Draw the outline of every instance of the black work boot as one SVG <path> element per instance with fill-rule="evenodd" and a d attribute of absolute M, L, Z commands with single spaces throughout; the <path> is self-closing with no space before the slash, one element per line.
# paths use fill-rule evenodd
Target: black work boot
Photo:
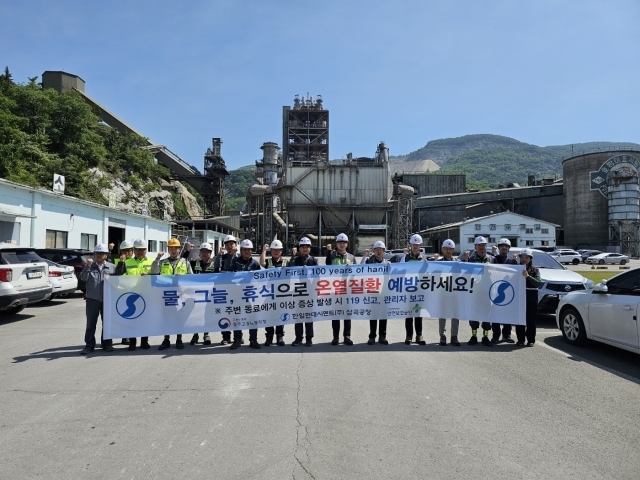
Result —
<path fill-rule="evenodd" d="M 313 345 L 313 342 L 311 337 L 307 337 L 306 339 L 305 346 L 309 347 Z"/>
<path fill-rule="evenodd" d="M 240 347 L 241 345 L 241 341 L 239 340 L 234 340 L 230 347 L 231 350 L 234 350 Z"/>
<path fill-rule="evenodd" d="M 129 342 L 128 350 L 131 351 L 136 351 L 137 339 L 130 339 Z"/>
<path fill-rule="evenodd" d="M 285 346 L 284 337 L 284 335 L 277 335 L 277 345 L 280 346 Z"/>
<path fill-rule="evenodd" d="M 379 335 L 379 339 L 378 341 L 379 343 L 384 345 L 388 345 L 389 342 L 388 341 L 386 338 L 386 335 Z"/>
<path fill-rule="evenodd" d="M 353 341 L 347 336 L 345 336 L 344 339 L 344 344 L 349 346 L 353 345 Z"/>
<path fill-rule="evenodd" d="M 184 349 L 184 345 L 182 339 L 180 338 L 179 337 L 176 341 L 176 348 L 179 349 Z"/>
<path fill-rule="evenodd" d="M 368 341 L 367 344 L 370 345 L 374 345 L 375 343 L 375 336 L 373 337 L 370 336 Z"/>
<path fill-rule="evenodd" d="M 339 337 L 333 337 L 333 339 L 331 343 L 331 345 L 338 345 L 339 343 Z"/>
<path fill-rule="evenodd" d="M 199 339 L 199 335 L 200 334 L 197 333 L 193 334 L 192 339 L 190 341 L 190 345 L 196 345 L 198 343 Z"/>
<path fill-rule="evenodd" d="M 302 344 L 303 340 L 303 338 L 301 337 L 296 337 L 292 343 L 291 345 L 294 346 L 298 346 Z"/>
<path fill-rule="evenodd" d="M 203 337 L 203 345 L 211 345 L 211 341 L 210 337 L 208 333 L 205 333 Z"/>
<path fill-rule="evenodd" d="M 250 340 L 249 344 L 250 348 L 257 349 L 261 349 L 261 346 L 257 340 Z"/>
<path fill-rule="evenodd" d="M 272 345 L 273 339 L 273 335 L 266 335 L 266 340 L 264 344 L 265 347 L 268 347 Z"/>
<path fill-rule="evenodd" d="M 161 351 L 170 348 L 170 340 L 168 339 L 164 339 L 161 344 L 157 349 Z"/>

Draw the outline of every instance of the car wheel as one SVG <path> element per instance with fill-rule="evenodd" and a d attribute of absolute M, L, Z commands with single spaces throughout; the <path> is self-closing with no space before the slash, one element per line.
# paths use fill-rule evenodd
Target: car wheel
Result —
<path fill-rule="evenodd" d="M 573 265 L 577 265 L 581 262 L 577 259 L 573 259 L 572 263 Z"/>
<path fill-rule="evenodd" d="M 598 262 L 599 265 L 603 265 L 605 263 L 604 259 L 600 259 Z"/>
<path fill-rule="evenodd" d="M 5 315 L 13 315 L 17 314 L 23 310 L 27 306 L 23 305 L 13 307 L 0 312 L 1 313 Z"/>
<path fill-rule="evenodd" d="M 586 341 L 586 334 L 584 324 L 578 311 L 572 308 L 569 308 L 562 313 L 560 324 L 563 337 L 569 343 L 573 345 L 583 345 Z"/>
<path fill-rule="evenodd" d="M 620 261 L 620 265 L 625 265 L 627 263 L 625 259 L 623 259 Z"/>

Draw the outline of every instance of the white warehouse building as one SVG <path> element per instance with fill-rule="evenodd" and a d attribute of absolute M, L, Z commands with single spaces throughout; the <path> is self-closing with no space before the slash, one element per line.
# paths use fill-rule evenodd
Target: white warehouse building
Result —
<path fill-rule="evenodd" d="M 166 251 L 166 244 L 171 234 L 171 226 L 168 222 L 137 214 L 124 212 L 102 205 L 63 195 L 38 187 L 29 187 L 0 179 L 0 242 L 10 242 L 22 246 L 28 246 L 36 248 L 81 248 L 92 249 L 98 243 L 114 243 L 116 252 L 120 243 L 124 239 L 133 240 L 139 238 L 145 239 L 148 243 L 148 257 L 155 257 L 158 251 Z"/>
<path fill-rule="evenodd" d="M 431 228 L 423 232 L 426 237 L 430 239 L 435 251 L 439 251 L 443 241 L 450 237 L 456 244 L 456 253 L 474 249 L 474 240 L 478 235 L 487 238 L 489 247 L 496 244 L 500 238 L 508 238 L 513 247 L 528 247 L 532 248 L 556 246 L 556 229 L 558 225 L 533 218 L 510 212 L 504 212 Z"/>

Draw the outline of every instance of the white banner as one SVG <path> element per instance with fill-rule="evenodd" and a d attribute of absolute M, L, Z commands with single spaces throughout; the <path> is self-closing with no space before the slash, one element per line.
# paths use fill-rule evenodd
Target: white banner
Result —
<path fill-rule="evenodd" d="M 169 334 L 241 330 L 271 326 L 339 319 L 365 320 L 414 317 L 437 318 L 442 317 L 520 325 L 525 325 L 525 282 L 521 266 L 432 261 L 388 264 L 366 264 L 338 266 L 292 267 L 247 272 L 174 276 L 111 276 L 105 281 L 104 300 L 104 338 L 153 336 Z"/>

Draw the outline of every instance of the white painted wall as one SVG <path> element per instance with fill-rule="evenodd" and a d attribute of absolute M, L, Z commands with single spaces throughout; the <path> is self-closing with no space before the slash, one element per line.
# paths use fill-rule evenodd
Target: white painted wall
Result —
<path fill-rule="evenodd" d="M 171 228 L 169 223 L 140 215 L 122 212 L 108 207 L 77 199 L 30 188 L 0 179 L 0 221 L 18 223 L 20 245 L 41 248 L 46 248 L 46 230 L 67 231 L 67 248 L 81 248 L 81 233 L 97 235 L 97 243 L 107 243 L 109 221 L 124 225 L 126 239 L 142 238 L 148 241 L 153 240 L 165 242 L 170 238 Z M 155 257 L 155 252 L 149 251 L 149 257 Z M 0 241 L 11 240 L 3 238 Z"/>
<path fill-rule="evenodd" d="M 503 213 L 479 219 L 471 219 L 461 224 L 460 229 L 460 251 L 474 250 L 473 239 L 480 235 L 486 237 L 489 241 L 488 247 L 497 243 L 500 238 L 505 237 L 512 241 L 512 245 L 516 246 L 512 239 L 517 240 L 517 246 L 521 248 L 526 246 L 527 241 L 531 242 L 530 248 L 535 248 L 543 246 L 543 242 L 548 242 L 548 246 L 555 247 L 556 228 L 553 224 L 508 212 Z M 476 229 L 476 224 L 480 224 L 480 230 Z M 527 229 L 532 229 L 531 233 L 527 233 Z M 540 225 L 540 229 L 536 229 L 536 225 Z M 491 225 L 495 225 L 495 230 L 492 229 Z M 520 225 L 526 225 L 523 230 Z M 510 225 L 510 230 L 505 226 Z M 547 233 L 543 233 L 546 229 Z"/>

